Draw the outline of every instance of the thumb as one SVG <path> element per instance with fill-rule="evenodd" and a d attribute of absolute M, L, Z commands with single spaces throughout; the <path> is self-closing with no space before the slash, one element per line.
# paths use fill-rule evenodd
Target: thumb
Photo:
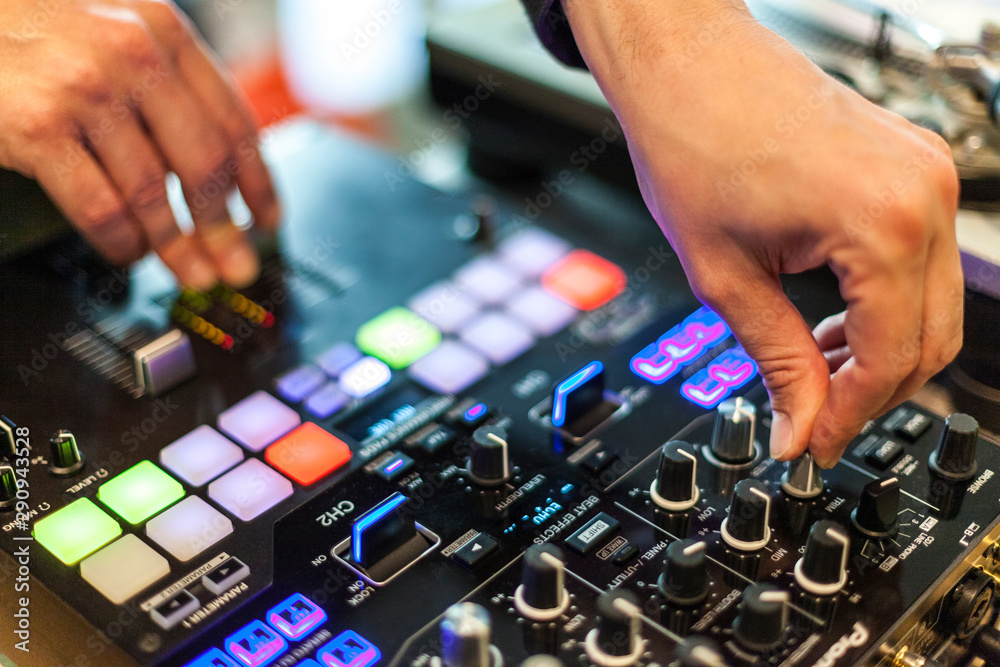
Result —
<path fill-rule="evenodd" d="M 770 456 L 778 460 L 791 460 L 807 450 L 814 421 L 825 399 L 830 381 L 829 367 L 817 344 L 809 327 L 784 293 L 777 276 L 761 276 L 753 280 L 741 275 L 724 294 L 707 296 L 703 300 L 725 320 L 744 349 L 756 362 L 769 395 L 772 415 L 770 434 Z"/>

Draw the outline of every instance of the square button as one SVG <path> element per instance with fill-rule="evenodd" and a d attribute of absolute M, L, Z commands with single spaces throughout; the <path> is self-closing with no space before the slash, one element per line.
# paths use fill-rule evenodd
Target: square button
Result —
<path fill-rule="evenodd" d="M 182 485 L 150 461 L 142 461 L 102 485 L 98 490 L 98 499 L 131 524 L 138 524 L 184 496 L 184 489 Z"/>
<path fill-rule="evenodd" d="M 283 398 L 291 403 L 299 403 L 323 384 L 327 380 L 324 372 L 317 366 L 309 364 L 301 366 L 281 376 L 276 382 L 277 393 Z"/>
<path fill-rule="evenodd" d="M 317 362 L 322 370 L 331 377 L 336 377 L 345 369 L 359 360 L 362 356 L 361 352 L 352 344 L 345 342 L 341 342 L 330 348 L 321 354 Z"/>
<path fill-rule="evenodd" d="M 498 312 L 491 312 L 485 314 L 461 331 L 460 338 L 471 347 L 487 356 L 494 364 L 501 365 L 505 364 L 522 354 L 535 343 L 535 338 L 526 326 Z"/>
<path fill-rule="evenodd" d="M 34 523 L 33 535 L 38 542 L 66 565 L 72 565 L 118 536 L 122 532 L 118 523 L 90 500 L 82 498 Z"/>
<path fill-rule="evenodd" d="M 169 566 L 166 559 L 133 534 L 126 535 L 81 562 L 80 571 L 82 578 L 90 584 L 114 604 L 122 604 L 169 573 Z"/>
<path fill-rule="evenodd" d="M 514 269 L 520 274 L 529 278 L 536 278 L 559 259 L 566 255 L 570 249 L 570 244 L 560 238 L 536 228 L 527 228 L 501 242 L 498 248 L 498 254 L 502 262 Z"/>
<path fill-rule="evenodd" d="M 548 269 L 542 276 L 542 286 L 550 293 L 576 308 L 587 311 L 593 310 L 605 304 L 619 294 L 625 289 L 627 280 L 623 270 L 615 264 L 595 254 L 585 250 L 575 250 Z"/>
<path fill-rule="evenodd" d="M 473 318 L 480 310 L 479 303 L 458 289 L 454 284 L 443 281 L 432 285 L 411 298 L 408 303 L 409 308 L 428 321 L 435 325 L 444 333 L 453 333 Z"/>
<path fill-rule="evenodd" d="M 486 375 L 489 369 L 489 364 L 486 358 L 458 342 L 447 340 L 428 355 L 410 366 L 409 373 L 413 378 L 433 391 L 443 394 L 459 393 Z"/>
<path fill-rule="evenodd" d="M 570 324 L 579 312 L 576 308 L 549 294 L 539 287 L 531 287 L 516 295 L 507 303 L 506 310 L 511 316 L 530 327 L 538 336 L 550 336 L 560 331 Z"/>
<path fill-rule="evenodd" d="M 490 257 L 480 257 L 468 263 L 456 272 L 454 282 L 462 290 L 484 304 L 496 305 L 502 303 L 519 290 L 521 286 L 520 277 L 505 265 Z"/>
<path fill-rule="evenodd" d="M 193 486 L 201 486 L 224 472 L 244 459 L 243 450 L 237 445 L 208 425 L 202 425 L 161 450 L 159 457 L 161 464 L 176 475 Z"/>
<path fill-rule="evenodd" d="M 465 567 L 469 569 L 473 568 L 498 549 L 498 542 L 492 537 L 484 533 L 480 533 L 467 542 L 453 553 L 453 558 Z"/>
<path fill-rule="evenodd" d="M 392 376 L 390 368 L 383 362 L 373 357 L 364 357 L 344 371 L 339 378 L 339 387 L 352 398 L 364 398 L 384 386 L 390 381 Z"/>
<path fill-rule="evenodd" d="M 213 482 L 208 487 L 209 497 L 225 509 L 243 521 L 250 521 L 292 494 L 293 490 L 291 482 L 259 460 L 251 458 Z"/>
<path fill-rule="evenodd" d="M 306 399 L 304 407 L 310 414 L 319 419 L 326 419 L 342 409 L 350 402 L 351 398 L 334 382 L 329 382 L 320 388 Z"/>
<path fill-rule="evenodd" d="M 250 450 L 256 452 L 260 451 L 269 444 L 300 424 L 301 420 L 297 412 L 266 392 L 257 391 L 220 414 L 218 418 L 219 429 Z"/>
<path fill-rule="evenodd" d="M 310 422 L 302 425 L 269 447 L 265 455 L 267 462 L 302 485 L 309 485 L 344 465 L 351 459 L 351 451 L 347 444 L 315 424 Z"/>
<path fill-rule="evenodd" d="M 405 368 L 435 348 L 441 342 L 441 332 L 433 325 L 406 308 L 394 307 L 384 312 L 361 326 L 357 331 L 356 340 L 358 346 L 363 352 L 380 359 L 394 369 Z"/>
<path fill-rule="evenodd" d="M 199 497 L 190 496 L 150 520 L 146 526 L 146 533 L 149 538 L 161 546 L 180 561 L 189 560 L 233 532 L 233 525 L 231 520 Z"/>

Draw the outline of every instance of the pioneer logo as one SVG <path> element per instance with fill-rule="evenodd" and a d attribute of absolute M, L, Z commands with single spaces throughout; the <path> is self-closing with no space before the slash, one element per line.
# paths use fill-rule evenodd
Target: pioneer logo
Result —
<path fill-rule="evenodd" d="M 849 649 L 864 646 L 867 642 L 869 638 L 869 632 L 862 624 L 856 622 L 853 627 L 853 631 L 849 635 L 845 635 L 829 648 L 827 651 L 812 667 L 833 667 L 841 657 L 845 655 Z"/>

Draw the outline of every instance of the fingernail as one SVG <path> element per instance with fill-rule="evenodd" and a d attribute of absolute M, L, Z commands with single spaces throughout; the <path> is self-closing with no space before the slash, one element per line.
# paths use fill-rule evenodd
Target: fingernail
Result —
<path fill-rule="evenodd" d="M 240 243 L 231 248 L 222 261 L 223 274 L 227 283 L 235 288 L 245 287 L 255 281 L 259 273 L 259 261 L 255 252 L 247 244 Z"/>
<path fill-rule="evenodd" d="M 199 291 L 205 292 L 212 288 L 217 281 L 216 273 L 210 264 L 204 260 L 196 257 L 191 260 L 186 271 L 186 276 L 183 281 L 185 285 Z"/>
<path fill-rule="evenodd" d="M 772 415 L 770 433 L 770 443 L 769 445 L 771 458 L 779 460 L 785 455 L 792 446 L 794 435 L 792 424 L 790 418 L 784 413 L 773 410 Z"/>

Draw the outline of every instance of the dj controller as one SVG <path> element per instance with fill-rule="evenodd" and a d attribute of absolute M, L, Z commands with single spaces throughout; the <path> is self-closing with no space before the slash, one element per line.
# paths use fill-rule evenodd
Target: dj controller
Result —
<path fill-rule="evenodd" d="M 936 415 L 910 402 L 867 424 L 832 470 L 820 470 L 807 455 L 786 465 L 768 458 L 769 405 L 755 366 L 720 319 L 693 298 L 676 257 L 640 206 L 612 211 L 546 181 L 529 201 L 547 203 L 529 217 L 515 196 L 490 207 L 430 188 L 403 174 L 400 160 L 304 123 L 283 128 L 273 140 L 276 178 L 285 197 L 288 219 L 256 285 L 244 291 L 179 292 L 155 265 L 126 274 L 89 265 L 70 243 L 45 249 L 4 265 L 0 482 L 0 596 L 6 599 L 2 649 L 15 665 L 32 665 L 43 620 L 59 619 L 60 664 L 323 667 L 680 666 L 924 667 L 1000 663 L 996 615 L 1000 560 L 1000 451 L 968 414 Z M 787 278 L 788 296 L 811 325 L 844 307 L 830 274 L 815 272 Z"/>

